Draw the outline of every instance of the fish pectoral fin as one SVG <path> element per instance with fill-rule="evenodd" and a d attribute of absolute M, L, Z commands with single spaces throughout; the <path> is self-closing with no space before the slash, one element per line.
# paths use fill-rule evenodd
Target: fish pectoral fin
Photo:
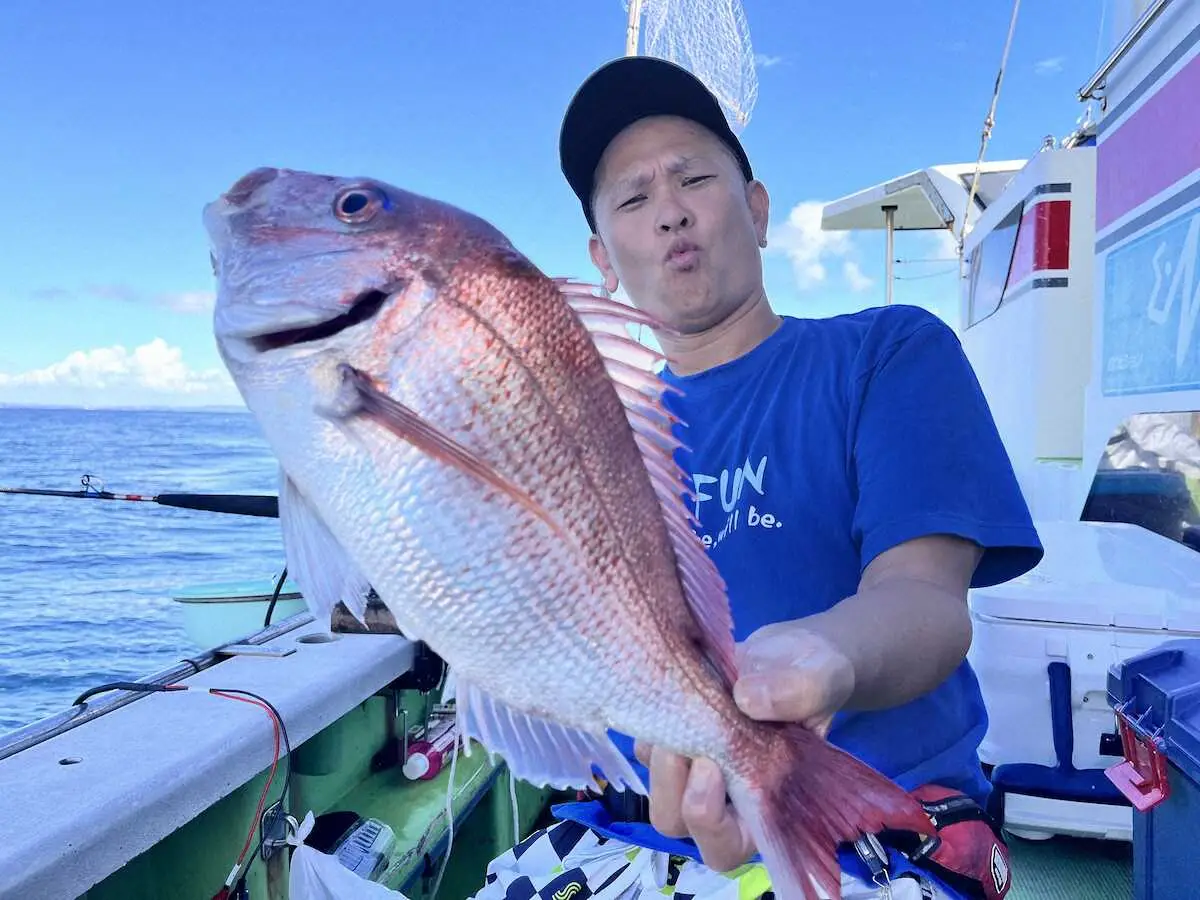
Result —
<path fill-rule="evenodd" d="M 310 610 L 326 625 L 331 621 L 333 608 L 341 601 L 359 621 L 363 622 L 371 586 L 292 479 L 283 473 L 279 498 L 279 511 L 287 568 L 300 589 Z"/>
<path fill-rule="evenodd" d="M 342 365 L 343 375 L 356 392 L 356 413 L 370 417 L 399 437 L 434 459 L 451 466 L 506 495 L 550 526 L 560 538 L 566 538 L 559 524 L 529 493 L 506 478 L 485 460 L 376 386 L 370 377 L 349 365 Z"/>
<path fill-rule="evenodd" d="M 501 756 L 515 777 L 538 786 L 566 790 L 598 787 L 595 768 L 618 790 L 627 788 L 644 795 L 649 792 L 627 760 L 606 734 L 598 735 L 585 732 L 516 710 L 493 697 L 475 685 L 459 678 L 456 684 L 457 727 L 464 740 L 476 739 L 490 754 Z"/>

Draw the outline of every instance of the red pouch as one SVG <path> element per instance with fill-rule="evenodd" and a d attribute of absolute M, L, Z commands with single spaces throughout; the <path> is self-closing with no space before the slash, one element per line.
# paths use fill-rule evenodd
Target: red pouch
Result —
<path fill-rule="evenodd" d="M 922 804 L 936 829 L 934 835 L 920 835 L 909 832 L 889 831 L 879 835 L 880 840 L 902 852 L 913 864 L 925 869 L 965 896 L 982 900 L 1003 900 L 1011 887 L 1011 872 L 1009 851 L 1000 831 L 991 818 L 973 799 L 959 792 L 936 785 L 925 785 L 911 792 Z"/>

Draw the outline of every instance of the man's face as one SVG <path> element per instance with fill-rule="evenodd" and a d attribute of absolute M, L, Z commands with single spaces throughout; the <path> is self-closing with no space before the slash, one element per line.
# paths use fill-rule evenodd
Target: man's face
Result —
<path fill-rule="evenodd" d="M 715 135 L 691 121 L 673 117 L 644 118 L 620 133 L 607 149 L 598 168 L 593 207 L 598 234 L 590 240 L 591 255 L 611 292 L 621 283 L 634 304 L 675 330 L 691 334 L 713 327 L 763 290 L 759 243 L 766 233 L 769 198 L 759 182 L 747 184 L 732 154 Z"/>

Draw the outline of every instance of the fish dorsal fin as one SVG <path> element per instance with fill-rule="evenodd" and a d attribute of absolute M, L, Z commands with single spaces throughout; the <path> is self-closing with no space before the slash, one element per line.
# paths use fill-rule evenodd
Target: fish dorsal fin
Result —
<path fill-rule="evenodd" d="M 663 405 L 663 394 L 668 391 L 681 392 L 661 379 L 654 369 L 665 358 L 630 337 L 625 327 L 631 323 L 654 327 L 658 324 L 647 314 L 611 299 L 602 287 L 580 282 L 558 279 L 563 297 L 593 338 L 620 399 L 662 511 L 667 533 L 673 546 L 679 578 L 686 601 L 699 627 L 708 658 L 730 690 L 737 676 L 732 617 L 722 577 L 692 527 L 697 522 L 684 497 L 693 495 L 687 477 L 674 458 L 675 450 L 684 446 L 672 431 L 672 425 L 683 423 Z"/>

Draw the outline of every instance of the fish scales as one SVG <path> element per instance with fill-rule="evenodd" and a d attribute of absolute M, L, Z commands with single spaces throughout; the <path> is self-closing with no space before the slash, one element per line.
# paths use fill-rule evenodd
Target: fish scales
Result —
<path fill-rule="evenodd" d="M 448 303 L 429 312 L 428 335 L 456 334 L 455 340 L 415 338 L 401 347 L 392 365 L 395 371 L 443 373 L 398 391 L 397 396 L 421 415 L 443 423 L 448 433 L 510 476 L 546 509 L 559 510 L 561 527 L 578 542 L 587 566 L 577 574 L 554 553 L 555 535 L 527 513 L 514 521 L 502 513 L 489 530 L 472 481 L 434 466 L 426 486 L 411 491 L 439 508 L 455 503 L 453 517 L 482 544 L 506 546 L 503 558 L 515 560 L 517 581 L 504 601 L 492 601 L 494 583 L 459 580 L 464 595 L 488 597 L 488 607 L 478 609 L 482 619 L 509 621 L 504 634 L 530 652 L 532 672 L 508 665 L 509 679 L 561 680 L 564 672 L 597 671 L 619 674 L 623 681 L 592 680 L 587 691 L 606 719 L 632 715 L 645 684 L 639 671 L 650 671 L 654 660 L 666 658 L 661 647 L 637 651 L 660 630 L 668 641 L 676 632 L 662 624 L 686 619 L 685 604 L 667 562 L 672 558 L 661 514 L 632 438 L 612 427 L 625 416 L 588 336 L 545 279 L 504 272 L 494 275 L 485 268 L 460 284 L 453 280 L 444 286 Z M 558 345 L 546 350 L 522 333 L 528 322 L 541 322 Z M 505 563 L 481 559 L 471 550 L 469 563 L 489 578 Z M 459 640 L 472 640 L 476 632 L 460 619 L 453 625 Z M 602 589 L 607 605 L 584 605 L 575 601 Z M 471 665 L 494 665 L 486 655 L 476 653 Z M 644 715 L 652 721 L 660 718 L 657 702 Z M 587 585 L 588 572 L 595 572 L 601 584 Z M 404 471 L 388 459 L 379 467 Z M 507 302 L 489 310 L 495 296 Z M 536 570 L 529 561 L 536 557 L 544 561 Z M 658 590 L 646 582 L 659 577 Z M 548 360 L 564 361 L 552 369 Z"/>

